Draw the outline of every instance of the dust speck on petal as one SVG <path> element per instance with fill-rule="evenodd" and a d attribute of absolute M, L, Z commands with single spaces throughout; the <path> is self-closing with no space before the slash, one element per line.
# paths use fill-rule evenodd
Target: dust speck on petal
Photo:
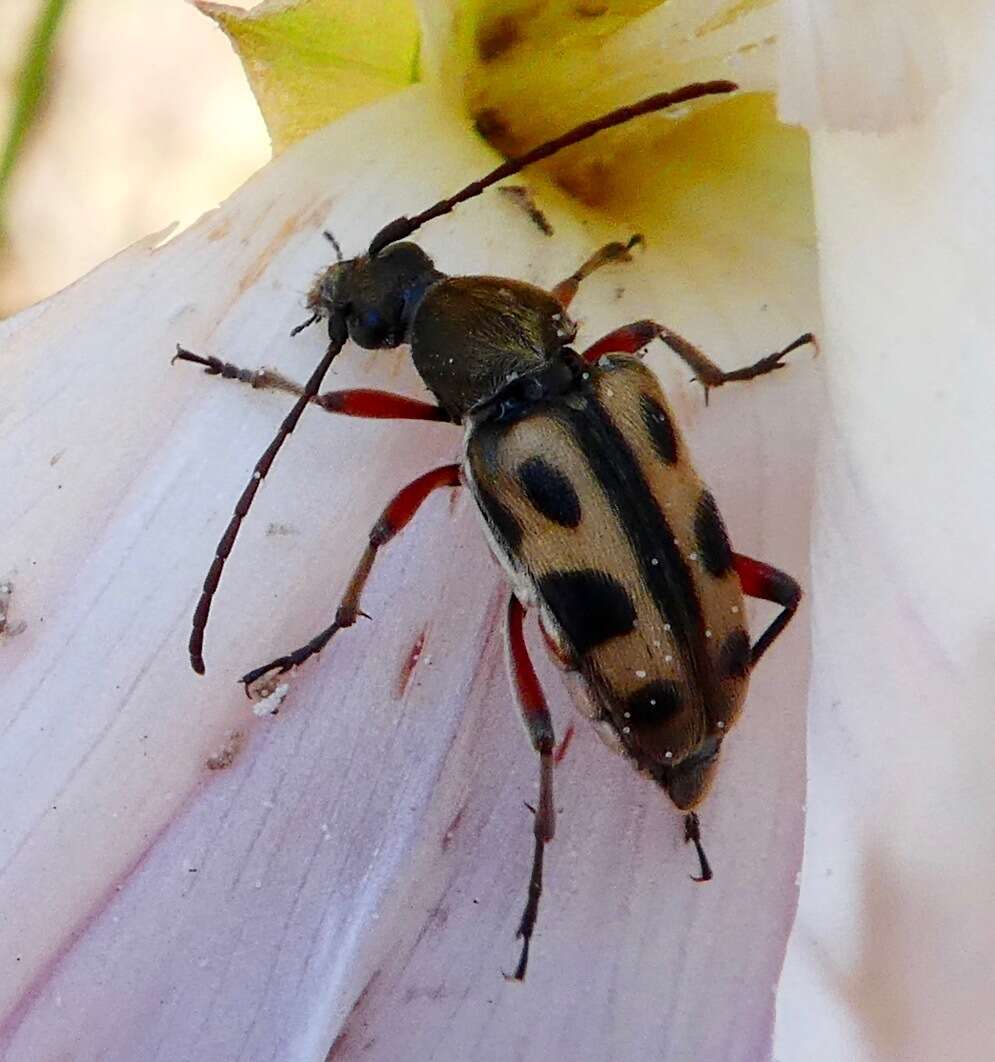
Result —
<path fill-rule="evenodd" d="M 206 761 L 206 766 L 211 770 L 222 770 L 231 766 L 242 747 L 244 740 L 244 735 L 242 731 L 233 728 L 226 733 L 222 744 Z"/>
<path fill-rule="evenodd" d="M 253 703 L 253 713 L 258 717 L 276 714 L 285 698 L 289 689 L 289 683 L 282 683 L 270 689 L 270 690 Z"/>
<path fill-rule="evenodd" d="M 26 622 L 22 621 L 17 623 L 12 622 L 14 586 L 10 579 L 0 583 L 0 644 L 23 633 L 27 626 Z"/>

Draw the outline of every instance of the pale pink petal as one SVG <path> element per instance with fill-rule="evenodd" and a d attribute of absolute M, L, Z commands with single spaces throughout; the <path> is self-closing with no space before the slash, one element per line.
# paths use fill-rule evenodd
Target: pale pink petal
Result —
<path fill-rule="evenodd" d="M 294 677 L 279 716 L 255 719 L 235 679 L 246 669 L 304 641 L 325 624 L 382 503 L 405 479 L 458 454 L 460 432 L 440 425 L 366 424 L 309 413 L 268 478 L 224 577 L 207 639 L 207 678 L 190 673 L 184 647 L 197 590 L 234 500 L 289 402 L 168 364 L 175 343 L 305 378 L 323 349 L 317 328 L 288 340 L 313 274 L 328 260 L 327 225 L 351 255 L 392 215 L 419 209 L 489 167 L 491 153 L 463 135 L 427 89 L 415 89 L 351 116 L 288 151 L 216 212 L 161 249 L 138 244 L 61 295 L 3 325 L 2 557 L 25 631 L 3 643 L 3 957 L 1 1054 L 15 1060 L 341 1059 L 762 1059 L 769 1049 L 775 988 L 794 911 L 801 853 L 807 618 L 804 612 L 762 666 L 703 820 L 717 880 L 697 887 L 676 814 L 659 791 L 606 751 L 583 724 L 557 777 L 560 819 L 527 983 L 507 984 L 527 875 L 537 766 L 515 716 L 497 635 L 507 591 L 488 555 L 467 498 L 433 497 L 408 534 L 383 553 L 364 604 L 372 616 Z M 653 246 L 639 265 L 591 280 L 577 301 L 585 336 L 654 313 L 711 349 L 723 364 L 737 365 L 815 325 L 811 250 L 761 233 L 755 258 L 739 234 L 711 236 L 703 213 L 701 247 Z M 820 365 L 804 352 L 764 385 L 715 393 L 708 410 L 686 373 L 657 352 L 651 359 L 671 391 L 739 547 L 807 580 L 808 518 Z M 493 271 L 550 284 L 619 227 L 580 222 L 549 201 L 557 238 L 547 241 L 515 207 L 491 194 L 418 236 L 447 271 Z M 404 351 L 373 355 L 347 347 L 328 382 L 422 392 Z M 575 718 L 555 668 L 541 661 L 559 731 Z M 227 769 L 207 769 L 235 730 L 243 736 Z M 423 649 L 405 686 L 402 673 L 416 643 Z"/>
<path fill-rule="evenodd" d="M 953 56 L 951 90 L 936 100 L 928 119 L 881 137 L 819 132 L 812 141 L 826 331 L 827 427 L 822 441 L 813 561 L 813 688 L 809 714 L 810 770 L 805 872 L 800 910 L 779 999 L 778 1058 L 818 1060 L 981 1060 L 991 1058 L 995 1026 L 990 1000 L 995 927 L 991 903 L 995 881 L 991 726 L 995 689 L 992 648 L 995 631 L 995 493 L 992 486 L 995 455 L 995 301 L 992 297 L 992 248 L 995 243 L 995 89 L 989 72 L 995 29 L 984 5 L 951 5 L 937 44 Z"/>
<path fill-rule="evenodd" d="M 931 111 L 938 97 L 948 88 L 952 68 L 959 60 L 949 51 L 943 25 L 968 14 L 973 7 L 979 14 L 984 5 L 975 0 L 902 0 L 783 0 L 780 6 L 778 111 L 783 121 L 803 124 L 810 129 L 855 130 L 880 134 L 919 120 Z"/>

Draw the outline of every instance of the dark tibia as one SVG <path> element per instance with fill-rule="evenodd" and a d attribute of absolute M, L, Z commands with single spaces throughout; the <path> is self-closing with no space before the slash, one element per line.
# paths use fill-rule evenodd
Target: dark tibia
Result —
<path fill-rule="evenodd" d="M 692 811 L 685 816 L 685 843 L 690 842 L 694 844 L 700 863 L 700 876 L 692 876 L 692 880 L 699 882 L 705 882 L 711 880 L 713 875 L 710 865 L 701 843 L 700 830 L 700 824 L 697 814 Z"/>
<path fill-rule="evenodd" d="M 751 667 L 755 665 L 786 626 L 798 608 L 802 594 L 798 583 L 789 575 L 765 563 L 740 554 L 733 554 L 734 567 L 740 579 L 743 592 L 748 596 L 773 602 L 782 606 L 782 611 L 763 633 L 751 649 Z"/>
<path fill-rule="evenodd" d="M 523 941 L 521 956 L 513 978 L 523 980 L 527 966 L 530 943 L 536 922 L 541 894 L 544 847 L 553 838 L 555 829 L 555 811 L 553 801 L 553 770 L 555 750 L 555 735 L 544 695 L 528 653 L 523 628 L 525 609 L 513 594 L 509 600 L 507 619 L 507 634 L 512 678 L 523 720 L 533 745 L 540 757 L 540 787 L 539 802 L 534 814 L 534 853 L 527 898 L 517 935 Z"/>

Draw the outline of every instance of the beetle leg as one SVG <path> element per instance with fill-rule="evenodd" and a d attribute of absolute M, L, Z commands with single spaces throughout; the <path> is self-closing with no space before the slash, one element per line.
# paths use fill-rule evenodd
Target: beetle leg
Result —
<path fill-rule="evenodd" d="M 440 406 L 388 392 L 370 389 L 346 389 L 337 391 L 332 391 L 316 396 L 314 402 L 326 411 L 355 417 L 385 419 L 400 419 L 453 422 L 451 416 Z"/>
<path fill-rule="evenodd" d="M 644 241 L 643 237 L 637 233 L 626 243 L 615 241 L 603 246 L 587 259 L 576 271 L 553 288 L 552 293 L 564 309 L 568 308 L 579 287 L 581 281 L 601 267 L 614 262 L 631 262 L 631 249 Z"/>
<path fill-rule="evenodd" d="M 567 672 L 577 671 L 577 661 L 560 639 L 555 636 L 549 629 L 541 613 L 540 612 L 539 623 L 540 630 L 548 650 L 553 659 L 560 669 Z"/>
<path fill-rule="evenodd" d="M 523 633 L 524 607 L 513 594 L 509 600 L 507 623 L 507 643 L 510 669 L 523 720 L 532 743 L 540 758 L 540 788 L 539 801 L 534 816 L 534 854 L 526 904 L 517 934 L 523 941 L 521 954 L 514 976 L 516 980 L 524 979 L 528 961 L 530 942 L 537 918 L 539 901 L 541 896 L 544 847 L 554 837 L 555 813 L 552 794 L 555 737 L 545 698 L 529 656 Z"/>
<path fill-rule="evenodd" d="M 797 582 L 789 575 L 765 563 L 740 554 L 733 554 L 733 563 L 740 580 L 743 593 L 749 596 L 773 602 L 782 605 L 782 611 L 763 633 L 751 649 L 751 667 L 754 666 L 791 619 L 798 607 L 801 597 L 801 590 Z"/>
<path fill-rule="evenodd" d="M 370 532 L 368 544 L 356 568 L 338 607 L 333 623 L 300 648 L 244 675 L 240 681 L 245 684 L 247 691 L 254 682 L 271 672 L 285 673 L 321 651 L 339 630 L 352 626 L 360 614 L 360 598 L 378 551 L 408 524 L 420 506 L 432 491 L 441 487 L 455 487 L 461 485 L 459 465 L 449 464 L 429 471 L 407 485 L 391 500 Z"/>
<path fill-rule="evenodd" d="M 784 367 L 783 358 L 792 351 L 808 343 L 816 344 L 815 336 L 811 333 L 805 333 L 780 350 L 767 355 L 749 365 L 730 371 L 723 371 L 697 347 L 670 329 L 659 326 L 660 330 L 659 336 L 691 369 L 705 390 L 706 405 L 710 389 L 728 382 L 749 380 Z"/>
<path fill-rule="evenodd" d="M 575 735 L 576 729 L 574 723 L 569 723 L 561 740 L 555 747 L 553 753 L 553 761 L 555 767 L 561 764 L 565 759 L 570 746 Z"/>
<path fill-rule="evenodd" d="M 659 338 L 687 364 L 704 388 L 707 402 L 709 390 L 728 382 L 749 380 L 768 373 L 784 366 L 783 357 L 806 343 L 817 344 L 813 333 L 804 334 L 782 349 L 761 358 L 750 365 L 727 371 L 721 369 L 699 348 L 672 330 L 651 320 L 642 320 L 622 327 L 601 338 L 583 353 L 582 358 L 589 363 L 594 363 L 603 355 L 609 353 L 636 353 L 655 338 Z"/>
<path fill-rule="evenodd" d="M 358 417 L 382 419 L 409 419 L 435 421 L 451 421 L 450 417 L 440 406 L 384 391 L 368 389 L 347 389 L 318 394 L 310 401 L 329 412 Z M 211 356 L 201 356 L 178 347 L 173 359 L 203 365 L 207 374 L 246 383 L 256 389 L 276 390 L 300 396 L 303 392 L 300 385 L 274 370 L 265 367 L 254 370 L 245 369 Z"/>
<path fill-rule="evenodd" d="M 239 381 L 248 384 L 254 388 L 279 390 L 299 396 L 303 393 L 301 386 L 278 373 L 265 367 L 253 370 L 242 368 L 213 356 L 196 354 L 177 345 L 177 350 L 170 363 L 174 363 L 178 360 L 202 365 L 206 374 Z"/>
<path fill-rule="evenodd" d="M 615 353 L 636 354 L 661 334 L 661 326 L 650 320 L 640 320 L 614 330 L 601 338 L 585 350 L 580 357 L 589 364 L 594 364 L 605 354 Z"/>

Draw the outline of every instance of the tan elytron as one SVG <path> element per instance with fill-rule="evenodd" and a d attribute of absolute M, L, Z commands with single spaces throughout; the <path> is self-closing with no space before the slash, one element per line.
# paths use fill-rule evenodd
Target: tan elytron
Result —
<path fill-rule="evenodd" d="M 483 421 L 468 434 L 466 476 L 489 527 L 492 546 L 515 577 L 516 589 L 526 605 L 536 605 L 561 657 L 581 673 L 589 686 L 596 719 L 608 723 L 618 745 L 661 784 L 679 789 L 678 807 L 689 808 L 700 802 L 720 741 L 739 713 L 749 677 L 749 642 L 744 631 L 742 591 L 719 514 L 693 468 L 662 391 L 652 373 L 633 356 L 611 356 L 596 365 L 580 367 L 575 388 L 536 404 L 528 413 L 509 422 Z M 681 765 L 703 755 L 706 760 L 687 776 Z"/>

